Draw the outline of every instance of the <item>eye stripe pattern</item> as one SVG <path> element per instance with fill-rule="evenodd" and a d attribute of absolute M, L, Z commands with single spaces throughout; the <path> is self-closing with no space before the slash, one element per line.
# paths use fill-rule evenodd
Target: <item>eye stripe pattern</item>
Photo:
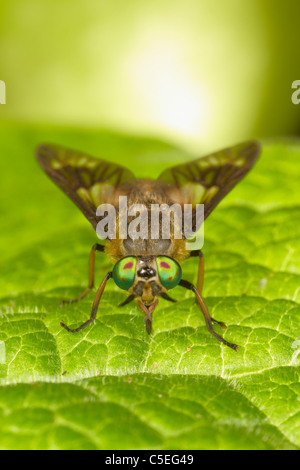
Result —
<path fill-rule="evenodd" d="M 176 261 L 171 258 L 165 257 L 160 255 L 157 259 L 157 265 L 159 277 L 162 284 L 167 290 L 174 288 L 180 282 L 182 274 L 181 267 Z"/>
<path fill-rule="evenodd" d="M 136 262 L 137 262 L 135 257 L 127 257 L 117 262 L 113 269 L 113 278 L 117 286 L 124 290 L 129 290 L 132 285 L 134 281 L 135 277 L 136 267 Z"/>

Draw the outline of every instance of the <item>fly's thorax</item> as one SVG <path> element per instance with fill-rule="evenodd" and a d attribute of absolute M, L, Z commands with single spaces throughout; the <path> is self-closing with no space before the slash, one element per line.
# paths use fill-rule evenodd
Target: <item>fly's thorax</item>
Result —
<path fill-rule="evenodd" d="M 119 239 L 113 240 L 107 240 L 105 248 L 105 252 L 114 263 L 127 256 L 148 257 L 154 257 L 162 255 L 171 257 L 178 262 L 182 262 L 189 256 L 189 252 L 186 247 L 186 240 L 180 239 L 174 240 L 170 239 L 166 240 L 162 239 L 158 240 L 144 240 L 140 239 L 134 240 L 128 238 L 123 240 Z"/>
<path fill-rule="evenodd" d="M 123 240 L 123 248 L 126 255 L 130 255 L 135 254 L 136 256 L 147 257 L 153 257 L 158 255 L 162 253 L 168 255 L 172 244 L 172 240 L 168 239 L 150 239 L 152 238 L 144 239 L 141 238 L 137 239 L 126 238 L 128 239 Z"/>
<path fill-rule="evenodd" d="M 157 183 L 150 180 L 139 180 L 137 185 L 127 198 L 127 204 L 116 209 L 116 227 L 115 238 L 107 239 L 106 252 L 114 262 L 126 256 L 141 256 L 139 257 L 165 255 L 173 258 L 179 261 L 183 261 L 187 256 L 186 245 L 182 228 L 178 224 L 182 218 L 178 218 L 175 211 L 171 211 L 172 204 L 161 189 L 157 185 Z M 132 206 L 137 206 L 135 210 L 131 213 Z M 169 213 L 167 208 L 171 208 Z"/>

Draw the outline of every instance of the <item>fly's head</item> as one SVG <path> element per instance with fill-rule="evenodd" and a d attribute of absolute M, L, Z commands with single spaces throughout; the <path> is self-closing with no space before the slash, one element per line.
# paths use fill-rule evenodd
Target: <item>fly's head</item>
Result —
<path fill-rule="evenodd" d="M 173 300 L 168 296 L 167 291 L 175 287 L 181 281 L 181 267 L 175 260 L 166 256 L 148 257 L 139 257 L 129 256 L 122 259 L 115 264 L 113 271 L 113 278 L 118 287 L 129 292 L 130 296 L 128 299 L 133 300 L 135 297 L 138 301 L 138 304 L 145 314 L 145 320 L 148 333 L 151 331 L 152 313 L 157 305 L 160 296 L 168 300 Z"/>

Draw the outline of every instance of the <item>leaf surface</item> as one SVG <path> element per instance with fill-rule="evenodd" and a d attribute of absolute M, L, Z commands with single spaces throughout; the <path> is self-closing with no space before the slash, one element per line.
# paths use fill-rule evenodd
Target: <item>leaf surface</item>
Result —
<path fill-rule="evenodd" d="M 171 294 L 180 301 L 174 305 L 161 300 L 154 316 L 152 337 L 146 334 L 142 314 L 134 303 L 122 308 L 116 306 L 125 299 L 125 294 L 110 281 L 103 297 L 95 324 L 74 336 L 60 328 L 60 320 L 75 327 L 90 316 L 93 293 L 79 303 L 59 308 L 61 299 L 75 297 L 86 287 L 89 250 L 98 238 L 78 210 L 41 171 L 34 158 L 34 148 L 41 142 L 59 143 L 128 166 L 139 177 L 155 177 L 168 166 L 195 158 L 170 145 L 156 140 L 125 136 L 107 132 L 26 126 L 2 125 L 0 170 L 1 192 L 0 207 L 2 223 L 0 250 L 1 261 L 0 344 L 0 442 L 1 448 L 87 449 L 291 449 L 300 447 L 299 359 L 300 355 L 300 206 L 298 200 L 300 172 L 300 144 L 296 142 L 265 143 L 261 158 L 250 173 L 225 199 L 205 222 L 205 281 L 203 294 L 212 316 L 228 325 L 225 335 L 226 340 L 242 345 L 237 353 L 222 345 L 209 334 L 191 293 L 177 287 Z M 96 254 L 96 285 L 113 266 L 103 254 Z M 184 278 L 196 282 L 197 260 L 190 259 L 183 264 Z"/>

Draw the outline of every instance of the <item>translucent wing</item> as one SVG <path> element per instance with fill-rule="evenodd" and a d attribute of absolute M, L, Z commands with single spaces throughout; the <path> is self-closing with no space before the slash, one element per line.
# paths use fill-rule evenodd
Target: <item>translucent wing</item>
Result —
<path fill-rule="evenodd" d="M 258 157 L 260 152 L 260 146 L 258 142 L 252 141 L 226 149 L 220 151 L 185 164 L 178 165 L 163 172 L 159 177 L 157 181 L 159 185 L 163 185 L 165 191 L 173 203 L 188 204 L 204 204 L 204 219 L 208 216 L 216 206 L 224 197 L 247 173 L 251 169 Z"/>
<path fill-rule="evenodd" d="M 101 204 L 109 203 L 114 205 L 120 195 L 125 195 L 129 193 L 136 181 L 134 175 L 127 169 L 119 165 L 95 158 L 89 156 L 84 153 L 64 148 L 60 146 L 44 144 L 37 148 L 37 158 L 41 166 L 47 174 L 69 197 L 79 208 L 95 228 L 99 220 L 96 215 L 96 209 Z"/>

